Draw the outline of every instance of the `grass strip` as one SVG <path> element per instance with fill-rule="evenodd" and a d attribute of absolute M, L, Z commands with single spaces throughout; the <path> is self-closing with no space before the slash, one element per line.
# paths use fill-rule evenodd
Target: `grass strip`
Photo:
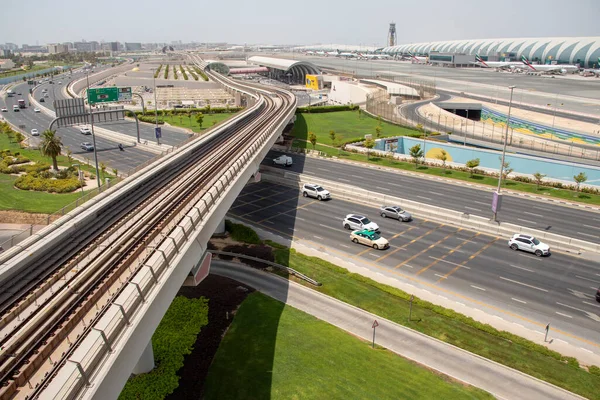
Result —
<path fill-rule="evenodd" d="M 256 291 L 243 302 L 221 344 L 209 371 L 205 388 L 205 399 L 351 399 L 403 399 L 431 398 L 446 399 L 492 399 L 491 395 L 479 389 L 451 381 L 447 377 L 434 373 L 379 346 L 372 350 L 370 344 L 310 315 L 281 303 Z"/>
<path fill-rule="evenodd" d="M 179 377 L 176 372 L 184 365 L 184 356 L 191 353 L 196 338 L 202 327 L 208 324 L 208 300 L 203 298 L 197 299 L 190 299 L 178 295 L 170 306 L 153 335 L 152 340 L 156 368 L 148 373 L 135 376 L 130 378 L 119 396 L 120 400 L 135 400 L 139 399 L 150 400 L 161 400 L 178 388 Z"/>

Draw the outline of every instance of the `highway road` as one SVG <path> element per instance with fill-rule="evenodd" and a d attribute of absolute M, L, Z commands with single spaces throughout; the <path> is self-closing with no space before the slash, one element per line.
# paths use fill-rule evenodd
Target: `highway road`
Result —
<path fill-rule="evenodd" d="M 406 223 L 380 217 L 377 209 L 336 199 L 332 192 L 333 200 L 321 202 L 301 197 L 297 189 L 263 182 L 246 186 L 228 213 L 233 217 L 251 223 L 286 238 L 294 238 L 310 242 L 319 250 L 391 276 L 425 284 L 430 289 L 438 287 L 446 294 L 450 292 L 490 306 L 492 315 L 500 309 L 502 315 L 508 318 L 510 313 L 538 323 L 538 327 L 550 323 L 552 327 L 584 339 L 577 344 L 599 353 L 600 305 L 593 297 L 600 284 L 600 269 L 597 263 L 558 253 L 543 258 L 527 253 L 509 250 L 506 238 L 491 236 L 419 219 Z M 350 241 L 349 232 L 342 227 L 343 217 L 349 213 L 359 213 L 368 216 L 381 227 L 382 236 L 389 240 L 391 248 L 385 250 L 376 250 Z M 586 339 L 596 344 L 585 343 Z"/>
<path fill-rule="evenodd" d="M 288 169 L 293 171 L 349 185 L 356 186 L 376 192 L 479 216 L 491 218 L 492 186 L 487 190 L 475 186 L 469 187 L 464 182 L 451 180 L 443 181 L 425 175 L 413 176 L 389 169 L 366 168 L 358 165 L 315 158 L 293 155 L 294 164 Z M 498 215 L 498 220 L 587 241 L 600 242 L 600 213 L 579 208 L 567 207 L 556 204 L 516 196 L 504 195 L 502 208 Z M 283 153 L 271 151 L 262 163 L 265 165 L 272 165 L 272 159 Z"/>
<path fill-rule="evenodd" d="M 321 67 L 337 69 L 341 71 L 355 72 L 362 76 L 408 74 L 414 79 L 422 78 L 433 81 L 438 88 L 462 91 L 477 94 L 489 99 L 491 97 L 508 100 L 509 94 L 508 86 L 516 84 L 514 99 L 515 103 L 528 103 L 544 106 L 551 104 L 562 103 L 559 109 L 597 115 L 600 120 L 600 79 L 578 77 L 570 78 L 543 76 L 536 76 L 499 72 L 492 69 L 472 68 L 448 68 L 417 64 L 406 62 L 382 60 L 369 61 L 361 60 L 351 60 L 333 57 L 306 56 L 295 54 L 293 58 L 309 61 Z M 581 99 L 567 98 L 563 96 L 579 97 Z"/>

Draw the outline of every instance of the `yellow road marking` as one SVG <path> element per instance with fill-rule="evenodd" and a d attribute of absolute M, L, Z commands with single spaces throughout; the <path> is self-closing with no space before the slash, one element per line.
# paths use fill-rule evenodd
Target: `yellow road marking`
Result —
<path fill-rule="evenodd" d="M 424 234 L 412 240 L 404 245 L 397 248 L 389 252 L 385 255 L 375 260 L 377 262 L 378 262 L 395 253 L 409 245 L 421 239 L 429 234 L 434 231 L 445 226 L 443 223 L 441 226 L 435 227 Z M 425 221 L 422 223 L 418 225 L 422 225 Z M 408 230 L 404 232 L 407 232 L 411 229 Z"/>
<path fill-rule="evenodd" d="M 359 260 L 377 269 L 393 274 L 406 280 L 418 283 L 421 285 L 428 287 L 436 292 L 441 292 L 486 308 L 534 325 L 540 327 L 545 328 L 547 325 L 501 308 L 450 290 L 436 284 L 431 283 L 375 263 L 366 259 Z M 257 224 L 268 230 L 277 232 L 294 240 L 303 241 L 321 247 L 326 247 L 321 243 L 317 243 L 307 239 L 303 239 L 276 229 L 269 225 Z M 599 344 L 553 327 L 553 331 L 579 341 L 595 347 L 600 348 Z M 347 258 L 350 254 L 339 251 L 337 249 L 327 247 L 327 250 L 333 253 L 336 253 L 343 258 Z M 234 215 L 234 217 L 245 220 L 252 225 L 257 223 L 244 217 Z"/>
<path fill-rule="evenodd" d="M 488 248 L 494 243 L 498 240 L 500 239 L 500 237 L 496 237 L 475 253 L 471 255 L 468 259 L 464 261 L 438 280 L 436 283 L 440 283 L 441 281 L 446 279 L 460 268 L 470 261 L 476 257 Z"/>
<path fill-rule="evenodd" d="M 400 268 L 417 257 L 434 247 L 438 245 L 453 235 L 461 231 L 463 229 L 461 228 L 456 231 L 449 234 L 443 238 L 436 242 L 432 244 L 428 247 L 421 251 L 404 261 L 394 267 L 394 269 L 396 269 Z"/>
<path fill-rule="evenodd" d="M 469 238 L 466 239 L 461 243 L 452 249 L 447 253 L 441 257 L 435 260 L 431 263 L 425 267 L 418 271 L 416 275 L 419 275 L 438 263 L 438 262 L 443 260 L 448 256 L 452 254 L 467 243 L 472 239 L 480 235 L 480 232 L 479 232 Z"/>

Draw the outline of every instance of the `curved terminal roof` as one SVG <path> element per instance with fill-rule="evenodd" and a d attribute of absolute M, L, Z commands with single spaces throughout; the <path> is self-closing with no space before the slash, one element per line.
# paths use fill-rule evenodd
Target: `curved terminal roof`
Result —
<path fill-rule="evenodd" d="M 524 56 L 533 61 L 557 61 L 561 63 L 578 63 L 584 67 L 591 67 L 599 64 L 600 50 L 600 37 L 549 37 L 545 38 L 520 38 L 486 39 L 443 41 L 401 45 L 382 48 L 382 52 L 391 54 L 412 52 L 418 54 L 428 54 L 434 52 L 478 54 L 482 56 L 500 55 L 508 53 L 513 53 L 518 57 Z"/>
<path fill-rule="evenodd" d="M 286 59 L 258 56 L 253 56 L 248 58 L 248 62 L 262 66 L 287 72 L 302 72 L 303 75 L 310 74 L 320 74 L 321 72 L 318 67 L 310 62 Z"/>
<path fill-rule="evenodd" d="M 381 47 L 360 45 L 331 44 L 322 44 L 318 45 L 310 45 L 294 47 L 293 50 L 296 51 L 337 51 L 335 50 L 344 51 L 370 52 L 374 52 L 382 48 Z"/>

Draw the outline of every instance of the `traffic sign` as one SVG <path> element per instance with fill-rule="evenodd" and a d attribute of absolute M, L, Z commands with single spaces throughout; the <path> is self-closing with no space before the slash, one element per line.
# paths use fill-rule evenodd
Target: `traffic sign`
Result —
<path fill-rule="evenodd" d="M 377 320 L 374 320 L 372 327 L 373 329 L 377 327 L 378 326 L 380 325 L 378 324 Z"/>
<path fill-rule="evenodd" d="M 108 87 L 104 88 L 90 88 L 88 91 L 88 103 L 91 104 L 107 102 L 130 101 L 132 98 L 132 94 L 131 87 Z"/>

